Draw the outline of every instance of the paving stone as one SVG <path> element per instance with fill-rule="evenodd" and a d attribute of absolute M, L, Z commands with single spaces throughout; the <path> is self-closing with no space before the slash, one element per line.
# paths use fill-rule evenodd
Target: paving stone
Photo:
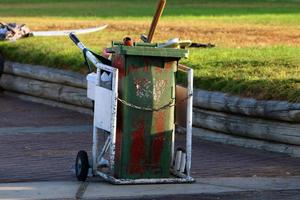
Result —
<path fill-rule="evenodd" d="M 76 155 L 79 150 L 87 150 L 90 155 L 92 142 L 92 132 L 52 132 L 50 133 L 44 132 L 40 134 L 1 134 L 0 137 L 0 182 L 41 181 L 62 181 L 75 180 L 74 171 L 73 167 Z M 253 177 L 300 176 L 300 159 L 287 156 L 283 154 L 272 153 L 253 149 L 247 149 L 239 147 L 204 141 L 194 137 L 193 142 L 193 147 L 192 176 L 196 178 L 206 177 Z M 92 125 L 92 119 L 90 116 L 62 109 L 49 107 L 44 105 L 27 102 L 8 97 L 0 96 L 0 105 L 6 105 L 1 107 L 0 114 L 0 127 L 30 127 L 34 126 L 41 127 L 72 125 L 76 126 L 83 125 Z M 178 145 L 183 146 L 184 139 L 182 135 L 177 135 Z"/>

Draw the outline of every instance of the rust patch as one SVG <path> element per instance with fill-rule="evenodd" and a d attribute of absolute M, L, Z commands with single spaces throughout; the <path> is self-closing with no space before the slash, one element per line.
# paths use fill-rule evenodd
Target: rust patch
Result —
<path fill-rule="evenodd" d="M 151 164 L 153 167 L 157 167 L 159 165 L 161 157 L 161 153 L 163 148 L 164 142 L 164 135 L 165 119 L 165 115 L 164 111 L 154 112 L 155 125 L 156 133 L 152 142 L 151 155 Z"/>
<path fill-rule="evenodd" d="M 151 64 L 151 62 L 149 58 L 145 57 L 144 58 L 144 67 L 143 68 L 144 72 L 148 72 L 151 68 L 150 64 L 151 66 L 150 62 Z"/>
<path fill-rule="evenodd" d="M 119 72 L 119 77 L 124 77 L 125 75 L 125 70 L 124 66 L 125 66 L 123 57 L 121 55 L 115 54 L 113 57 L 112 62 L 112 66 L 118 68 Z"/>
<path fill-rule="evenodd" d="M 145 147 L 144 128 L 145 130 L 144 122 L 142 121 L 139 122 L 134 125 L 138 128 L 133 132 L 132 133 L 132 141 L 130 149 L 131 149 L 130 152 L 131 153 L 130 162 L 129 167 L 130 165 L 129 172 L 129 173 L 138 174 L 139 174 L 143 173 L 145 169 L 144 168 L 143 162 L 145 158 L 146 154 L 145 151 Z"/>
<path fill-rule="evenodd" d="M 149 66 L 144 66 L 143 69 L 144 72 L 148 72 L 150 68 Z"/>
<path fill-rule="evenodd" d="M 155 72 L 158 73 L 162 73 L 163 69 L 160 67 L 155 67 Z"/>
<path fill-rule="evenodd" d="M 164 68 L 165 66 L 165 70 L 170 71 L 172 70 L 174 61 L 169 61 L 171 62 L 166 62 Z"/>
<path fill-rule="evenodd" d="M 154 140 L 153 138 L 152 147 L 152 152 L 151 157 L 152 155 L 151 163 L 152 161 L 151 165 L 154 167 L 158 167 L 160 164 L 161 154 L 163 149 L 164 143 L 164 133 L 162 132 L 156 134 Z"/>
<path fill-rule="evenodd" d="M 157 111 L 159 112 L 154 112 L 155 124 L 156 132 L 158 133 L 166 131 L 164 130 L 165 122 L 165 115 L 164 111 Z"/>

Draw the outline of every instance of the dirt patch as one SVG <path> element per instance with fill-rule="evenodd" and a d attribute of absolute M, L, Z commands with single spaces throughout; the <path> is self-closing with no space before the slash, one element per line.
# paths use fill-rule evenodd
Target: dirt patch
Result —
<path fill-rule="evenodd" d="M 218 46 L 231 47 L 262 46 L 287 45 L 300 46 L 300 26 L 261 25 L 242 23 L 227 23 L 220 21 L 199 20 L 191 19 L 180 20 L 175 21 L 171 20 L 162 20 L 159 24 L 154 37 L 154 41 L 164 41 L 169 39 L 178 37 L 184 39 L 190 39 L 197 42 L 201 42 L 205 43 L 209 42 L 217 44 Z M 107 29 L 103 33 L 108 32 L 113 35 L 129 35 L 136 40 L 139 40 L 140 34 L 147 34 L 151 23 L 151 18 L 139 19 L 140 20 L 126 19 L 119 20 L 105 19 L 72 19 L 67 18 L 63 19 L 51 18 L 35 18 L 27 17 L 21 22 L 19 18 L 12 18 L 2 19 L 5 21 L 13 21 L 18 23 L 26 23 L 33 31 L 44 30 L 53 30 L 76 29 L 99 26 L 105 24 L 109 25 Z"/>
<path fill-rule="evenodd" d="M 174 24 L 166 23 L 161 23 L 158 28 L 154 38 L 158 41 L 163 41 L 172 38 L 178 37 L 184 39 L 190 39 L 199 42 L 211 42 L 222 46 L 231 47 L 260 46 L 283 45 L 289 45 L 300 46 L 300 27 L 289 27 L 246 25 L 226 25 L 214 23 L 214 24 L 187 22 L 189 23 L 178 23 Z M 110 25 L 109 30 L 120 32 L 124 32 L 128 31 L 128 23 L 124 22 L 111 22 Z M 147 33 L 148 28 L 148 24 L 144 23 L 135 23 L 134 26 L 130 27 L 130 31 L 136 33 Z"/>

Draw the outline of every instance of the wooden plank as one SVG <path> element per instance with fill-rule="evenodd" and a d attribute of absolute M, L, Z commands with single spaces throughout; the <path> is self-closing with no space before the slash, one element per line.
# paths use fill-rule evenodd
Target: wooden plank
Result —
<path fill-rule="evenodd" d="M 86 96 L 86 89 L 77 88 L 54 83 L 45 82 L 37 80 L 30 79 L 22 77 L 9 75 L 7 74 L 3 74 L 0 80 L 0 87 L 6 90 L 17 92 L 34 96 L 48 99 L 66 103 L 70 104 L 89 108 L 92 107 L 92 103 Z"/>
<path fill-rule="evenodd" d="M 201 90 L 195 90 L 194 95 L 194 106 L 200 108 L 231 113 L 235 113 L 245 115 L 258 117 L 281 120 L 293 122 L 300 122 L 300 103 L 291 103 L 284 101 L 270 101 L 258 100 L 251 98 L 243 98 L 236 96 L 231 96 L 231 95 L 219 92 L 212 92 Z"/>
<path fill-rule="evenodd" d="M 11 62 L 5 62 L 4 73 L 15 75 L 37 80 L 40 80 L 53 83 L 57 83 L 75 87 L 82 88 L 86 88 L 86 76 L 83 75 L 78 73 L 65 70 L 58 69 L 41 66 L 24 64 Z"/>
<path fill-rule="evenodd" d="M 269 120 L 259 119 L 250 117 L 227 114 L 219 112 L 209 111 L 201 109 L 194 109 L 193 125 L 197 127 L 208 129 L 232 135 L 239 135 L 244 137 L 248 137 L 257 139 L 261 139 L 269 141 L 274 141 L 283 143 L 300 145 L 300 123 L 295 123 L 281 122 Z"/>

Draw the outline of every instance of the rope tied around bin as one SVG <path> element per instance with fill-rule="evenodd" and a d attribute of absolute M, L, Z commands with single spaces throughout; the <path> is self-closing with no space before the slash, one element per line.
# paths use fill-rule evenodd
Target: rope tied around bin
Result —
<path fill-rule="evenodd" d="M 122 99 L 118 98 L 116 99 L 121 102 L 123 104 L 129 107 L 139 110 L 146 111 L 155 112 L 172 107 L 174 107 L 176 105 L 175 101 L 176 100 L 172 98 L 172 99 L 169 103 L 158 108 L 151 108 L 138 106 L 128 102 Z M 183 99 L 178 102 L 177 101 L 177 105 L 182 103 L 187 100 L 193 96 L 193 94 L 191 94 L 189 95 Z"/>

